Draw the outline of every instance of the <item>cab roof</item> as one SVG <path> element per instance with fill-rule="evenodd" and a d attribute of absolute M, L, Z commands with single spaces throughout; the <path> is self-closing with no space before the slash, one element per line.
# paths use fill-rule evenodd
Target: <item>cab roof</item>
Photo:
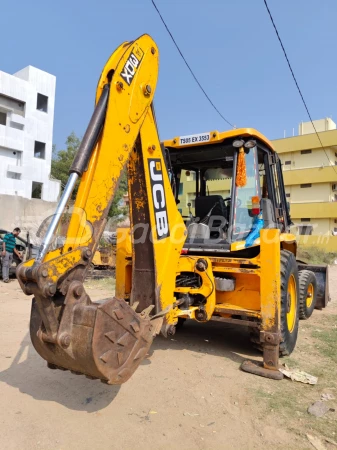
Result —
<path fill-rule="evenodd" d="M 178 136 L 168 140 L 163 141 L 163 145 L 166 147 L 177 148 L 175 149 L 192 147 L 220 143 L 227 139 L 232 138 L 246 138 L 257 139 L 262 142 L 271 150 L 275 152 L 275 149 L 272 144 L 263 134 L 256 130 L 252 128 L 240 128 L 222 132 L 215 130 L 208 132 L 193 135 L 183 136 Z M 190 139 L 190 142 L 186 141 L 186 140 Z M 192 138 L 195 138 L 193 143 Z"/>

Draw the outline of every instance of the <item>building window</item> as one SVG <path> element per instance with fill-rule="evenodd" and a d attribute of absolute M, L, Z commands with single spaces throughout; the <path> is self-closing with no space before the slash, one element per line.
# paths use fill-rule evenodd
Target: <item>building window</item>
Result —
<path fill-rule="evenodd" d="M 301 218 L 301 222 L 309 222 L 312 220 L 309 218 Z"/>
<path fill-rule="evenodd" d="M 291 165 L 291 160 L 287 160 L 287 162 L 286 160 L 284 164 L 287 165 Z"/>
<path fill-rule="evenodd" d="M 179 190 L 178 195 L 182 195 L 183 193 L 183 183 L 180 183 L 179 186 Z"/>
<path fill-rule="evenodd" d="M 286 198 L 290 198 L 290 193 L 286 193 Z"/>
<path fill-rule="evenodd" d="M 32 185 L 32 198 L 41 199 L 42 197 L 42 192 L 43 184 L 38 182 L 34 182 L 33 180 Z"/>
<path fill-rule="evenodd" d="M 19 180 L 21 179 L 21 174 L 19 173 L 8 171 L 7 174 L 7 178 Z"/>
<path fill-rule="evenodd" d="M 312 153 L 312 150 L 310 149 L 306 150 L 301 150 L 301 154 L 308 154 Z"/>
<path fill-rule="evenodd" d="M 312 187 L 312 184 L 310 183 L 306 183 L 308 184 L 301 184 L 300 187 L 303 188 L 308 188 Z"/>
<path fill-rule="evenodd" d="M 46 144 L 42 142 L 36 141 L 35 140 L 34 151 L 34 157 L 37 158 L 41 159 L 45 159 L 45 150 Z"/>
<path fill-rule="evenodd" d="M 3 112 L 0 112 L 0 125 L 5 125 L 6 127 L 7 114 Z"/>
<path fill-rule="evenodd" d="M 37 95 L 37 110 L 42 111 L 47 113 L 48 107 L 48 97 L 39 93 Z"/>
<path fill-rule="evenodd" d="M 313 229 L 314 228 L 310 225 L 305 225 L 301 226 L 298 226 L 298 230 L 300 235 L 312 235 Z"/>

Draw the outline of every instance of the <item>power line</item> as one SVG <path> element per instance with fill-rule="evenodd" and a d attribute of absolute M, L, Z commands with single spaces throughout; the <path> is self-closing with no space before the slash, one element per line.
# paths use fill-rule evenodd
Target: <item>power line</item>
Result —
<path fill-rule="evenodd" d="M 160 18 L 171 38 L 178 51 L 190 72 L 194 79 L 205 96 L 209 102 L 222 119 L 233 128 L 235 128 L 235 126 L 228 121 L 221 113 L 212 101 L 206 92 L 197 78 L 194 73 L 184 56 L 174 38 L 171 32 L 165 22 L 161 14 L 154 1 L 155 0 L 151 0 L 153 5 L 157 12 Z"/>
<path fill-rule="evenodd" d="M 333 168 L 336 174 L 337 174 L 335 167 L 332 163 L 323 145 L 320 137 L 317 131 L 306 103 L 298 83 L 294 73 L 288 57 L 285 49 L 276 26 L 270 10 L 267 3 L 267 0 L 263 0 L 270 18 L 280 44 L 282 49 L 292 76 L 303 103 L 310 120 L 321 146 L 324 151 L 329 163 Z"/>

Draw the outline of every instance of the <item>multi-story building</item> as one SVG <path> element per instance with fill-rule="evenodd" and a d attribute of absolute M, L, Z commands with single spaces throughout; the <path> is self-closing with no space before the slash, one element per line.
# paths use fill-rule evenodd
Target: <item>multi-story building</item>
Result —
<path fill-rule="evenodd" d="M 337 234 L 337 134 L 336 125 L 331 118 L 313 121 L 319 136 L 315 133 L 311 121 L 299 124 L 299 132 L 298 136 L 274 140 L 273 144 L 282 161 L 286 195 L 290 203 L 291 216 L 299 235 L 330 236 Z"/>
<path fill-rule="evenodd" d="M 331 118 L 313 121 L 319 136 L 319 140 L 310 121 L 299 124 L 299 135 L 272 141 L 272 142 L 282 162 L 286 195 L 290 205 L 290 211 L 293 223 L 292 232 L 298 236 L 298 240 L 301 244 L 321 246 L 336 251 L 337 247 L 337 200 L 337 132 L 336 125 Z M 179 196 L 180 202 L 178 207 L 183 215 L 188 215 L 188 204 L 190 204 L 193 212 L 195 197 L 195 172 L 182 172 Z M 230 194 L 231 180 L 216 180 L 206 183 L 210 194 L 218 194 L 226 197 Z"/>
<path fill-rule="evenodd" d="M 31 66 L 28 66 L 13 75 L 0 71 L 0 194 L 15 195 L 29 199 L 34 198 L 39 198 L 46 201 L 57 201 L 60 190 L 60 181 L 50 179 L 51 161 L 56 77 L 48 73 Z"/>

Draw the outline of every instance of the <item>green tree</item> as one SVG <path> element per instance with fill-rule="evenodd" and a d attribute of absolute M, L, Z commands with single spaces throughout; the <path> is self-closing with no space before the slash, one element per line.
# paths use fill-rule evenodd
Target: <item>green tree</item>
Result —
<path fill-rule="evenodd" d="M 51 164 L 51 173 L 52 177 L 61 181 L 62 191 L 66 184 L 69 177 L 69 170 L 79 146 L 81 141 L 73 131 L 67 138 L 66 143 L 66 149 L 58 151 L 54 145 L 53 150 L 53 158 Z M 72 195 L 72 199 L 75 199 L 78 188 L 78 182 Z"/>
<path fill-rule="evenodd" d="M 81 142 L 81 141 L 73 131 L 68 137 L 66 141 L 66 149 L 58 151 L 54 145 L 53 148 L 53 157 L 51 165 L 51 173 L 52 177 L 61 181 L 62 190 L 63 190 L 67 182 L 69 175 L 69 170 Z M 119 217 L 119 219 L 123 219 L 127 213 L 127 208 L 120 205 L 123 195 L 127 193 L 127 177 L 125 172 L 122 176 L 108 215 L 110 217 Z M 75 199 L 79 183 L 76 186 L 72 195 L 72 199 Z"/>

